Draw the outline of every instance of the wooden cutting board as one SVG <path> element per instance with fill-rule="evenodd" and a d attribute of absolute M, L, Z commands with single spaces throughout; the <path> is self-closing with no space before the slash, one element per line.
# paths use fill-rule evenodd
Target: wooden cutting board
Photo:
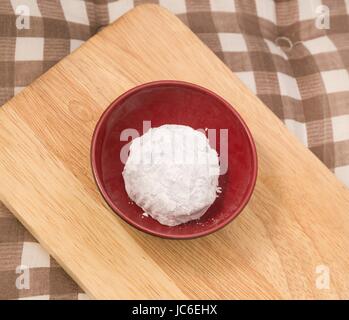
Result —
<path fill-rule="evenodd" d="M 349 298 L 349 192 L 308 150 L 303 147 L 283 125 L 228 69 L 202 42 L 173 15 L 157 6 L 147 5 L 138 7 L 98 34 L 15 97 L 0 110 L 0 198 L 50 253 L 92 298 Z M 93 129 L 103 110 L 120 94 L 138 84 L 158 79 L 178 79 L 200 84 L 218 93 L 235 106 L 249 126 L 255 139 L 259 158 L 259 173 L 255 192 L 248 206 L 234 222 L 215 234 L 195 240 L 181 241 L 166 240 L 147 235 L 127 225 L 110 210 L 98 192 L 91 173 L 89 153 Z"/>

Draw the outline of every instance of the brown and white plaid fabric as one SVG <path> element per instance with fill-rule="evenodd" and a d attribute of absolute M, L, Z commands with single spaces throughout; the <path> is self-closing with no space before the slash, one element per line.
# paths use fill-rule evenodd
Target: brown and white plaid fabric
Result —
<path fill-rule="evenodd" d="M 159 0 L 155 1 L 127 0 L 110 1 L 104 0 L 0 0 L 0 106 L 46 70 L 75 49 L 105 25 L 113 21 L 135 6 L 146 2 L 158 3 L 174 13 L 234 71 L 243 82 L 285 123 L 288 128 L 349 187 L 349 0 Z M 49 299 L 83 299 L 87 297 L 4 206 L 0 204 L 0 299 L 30 298 Z M 24 22 L 19 15 L 29 14 L 30 28 L 17 28 Z"/>

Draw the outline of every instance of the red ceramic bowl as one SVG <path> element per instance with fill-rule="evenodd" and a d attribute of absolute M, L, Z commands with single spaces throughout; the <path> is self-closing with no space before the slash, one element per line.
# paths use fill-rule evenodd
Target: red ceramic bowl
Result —
<path fill-rule="evenodd" d="M 193 238 L 209 234 L 221 228 L 234 219 L 246 205 L 253 191 L 257 174 L 257 159 L 255 146 L 251 135 L 245 123 L 231 105 L 214 93 L 206 89 L 193 84 L 177 81 L 158 81 L 141 85 L 128 91 L 115 100 L 102 115 L 97 125 L 93 136 L 91 153 L 92 167 L 96 182 L 104 198 L 111 208 L 122 218 L 130 224 L 139 229 L 150 234 L 166 238 L 182 239 Z M 150 217 L 142 217 L 143 210 L 135 204 L 131 202 L 125 190 L 122 174 L 124 166 L 120 156 L 120 152 L 127 156 L 128 147 L 131 137 L 126 141 L 128 134 L 132 135 L 136 133 L 143 134 L 143 121 L 151 121 L 151 127 L 157 127 L 166 124 L 180 124 L 190 126 L 196 129 L 200 128 L 216 129 L 217 134 L 216 149 L 219 154 L 223 152 L 228 155 L 227 160 L 228 168 L 226 173 L 219 178 L 219 184 L 222 188 L 222 193 L 204 215 L 198 220 L 173 227 L 164 226 Z M 227 129 L 228 140 L 227 147 L 220 150 L 221 146 L 219 138 L 219 129 Z M 122 131 L 125 136 L 121 137 Z"/>

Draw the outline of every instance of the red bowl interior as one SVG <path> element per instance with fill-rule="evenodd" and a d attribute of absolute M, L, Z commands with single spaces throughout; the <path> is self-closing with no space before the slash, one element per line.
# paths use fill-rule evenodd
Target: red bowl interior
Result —
<path fill-rule="evenodd" d="M 91 151 L 92 167 L 96 182 L 103 196 L 111 208 L 126 221 L 137 228 L 148 233 L 162 237 L 179 239 L 192 238 L 208 234 L 221 228 L 237 216 L 249 200 L 255 184 L 257 172 L 257 160 L 255 147 L 250 132 L 241 118 L 233 108 L 224 100 L 217 95 L 206 89 L 193 84 L 176 81 L 158 81 L 141 85 L 126 92 L 112 103 L 102 115 L 96 127 L 93 138 Z M 201 128 L 217 129 L 216 151 L 220 153 L 219 129 L 228 129 L 228 169 L 226 174 L 220 176 L 218 185 L 222 187 L 222 193 L 204 215 L 198 220 L 172 227 L 162 225 L 150 217 L 142 217 L 143 210 L 135 204 L 131 202 L 125 190 L 122 174 L 124 166 L 120 158 L 120 151 L 132 138 L 127 141 L 121 141 L 120 134 L 125 129 L 136 129 L 141 136 L 143 132 L 143 122 L 147 120 L 151 121 L 151 126 L 156 127 L 166 124 L 179 124 L 191 126 L 195 129 Z"/>

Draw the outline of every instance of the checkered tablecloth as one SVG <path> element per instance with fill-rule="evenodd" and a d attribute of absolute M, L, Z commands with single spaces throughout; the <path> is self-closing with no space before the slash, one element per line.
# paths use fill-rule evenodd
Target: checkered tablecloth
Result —
<path fill-rule="evenodd" d="M 113 1 L 101 0 L 0 0 L 0 106 L 53 65 L 78 47 L 101 28 L 141 3 L 158 3 L 174 13 L 234 71 L 238 76 L 285 124 L 339 179 L 349 186 L 349 0 L 160 0 L 156 1 L 124 0 Z M 83 299 L 87 297 L 4 206 L 0 203 L 0 299 L 30 298 L 53 299 Z"/>

